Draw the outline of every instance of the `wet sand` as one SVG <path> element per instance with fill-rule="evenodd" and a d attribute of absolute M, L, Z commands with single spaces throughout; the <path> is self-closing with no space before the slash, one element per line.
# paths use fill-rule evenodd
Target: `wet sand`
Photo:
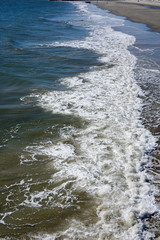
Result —
<path fill-rule="evenodd" d="M 160 1 L 126 1 L 128 2 L 120 1 L 93 1 L 92 3 L 100 7 L 101 8 L 109 10 L 112 13 L 116 15 L 123 16 L 132 21 L 145 24 L 154 31 L 159 32 L 160 32 Z"/>

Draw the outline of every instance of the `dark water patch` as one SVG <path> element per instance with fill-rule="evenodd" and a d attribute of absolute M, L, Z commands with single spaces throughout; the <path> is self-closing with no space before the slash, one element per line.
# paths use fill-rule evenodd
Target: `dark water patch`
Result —
<path fill-rule="evenodd" d="M 1 115 L 0 125 L 1 139 L 0 145 L 6 143 L 15 142 L 15 148 L 24 148 L 28 144 L 35 141 L 41 142 L 39 141 L 44 140 L 53 140 L 58 138 L 59 134 L 59 129 L 65 126 L 69 126 L 71 125 L 77 128 L 82 128 L 87 124 L 81 120 L 83 119 L 78 118 L 78 117 L 54 114 L 45 112 L 41 109 L 36 107 L 28 107 L 28 106 L 14 109 L 12 105 L 12 107 L 7 109 L 3 109 L 3 113 Z M 6 147 L 9 148 L 8 144 Z"/>
<path fill-rule="evenodd" d="M 159 9 L 160 9 L 160 7 L 156 6 L 142 5 L 144 6 L 151 9 L 156 9 L 154 10 Z"/>
<path fill-rule="evenodd" d="M 25 85 L 28 84 L 28 89 L 35 86 L 47 87 L 47 82 L 51 88 L 52 87 L 56 79 L 62 78 L 68 76 L 73 76 L 79 73 L 88 71 L 90 67 L 96 65 L 100 65 L 97 60 L 98 56 L 97 54 L 92 52 L 88 50 L 78 49 L 74 49 L 62 47 L 55 48 L 47 47 L 40 47 L 42 48 L 23 49 L 16 51 L 12 52 L 12 55 L 5 56 L 2 62 L 1 70 L 2 74 L 1 73 L 2 80 L 6 84 L 11 81 L 14 84 L 18 84 L 18 81 L 24 83 Z"/>

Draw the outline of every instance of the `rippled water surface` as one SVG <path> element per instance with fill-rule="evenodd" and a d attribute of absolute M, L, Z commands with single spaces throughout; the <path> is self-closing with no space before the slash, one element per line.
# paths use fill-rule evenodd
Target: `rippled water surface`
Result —
<path fill-rule="evenodd" d="M 126 21 L 94 6 L 83 2 L 51 2 L 43 0 L 12 0 L 0 1 L 1 12 L 0 17 L 0 85 L 1 89 L 0 100 L 0 209 L 0 238 L 12 240 L 17 239 L 39 239 L 52 240 L 56 239 L 105 240 L 140 240 L 159 239 L 159 207 L 159 149 L 158 145 L 159 127 L 159 105 L 160 55 L 159 34 L 150 32 L 146 27 Z"/>

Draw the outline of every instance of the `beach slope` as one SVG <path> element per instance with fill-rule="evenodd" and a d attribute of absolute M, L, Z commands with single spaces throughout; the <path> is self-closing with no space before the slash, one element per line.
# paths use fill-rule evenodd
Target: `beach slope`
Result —
<path fill-rule="evenodd" d="M 132 21 L 145 24 L 154 31 L 159 32 L 160 32 L 160 1 L 146 1 L 140 2 L 132 1 L 128 2 L 118 1 L 94 1 L 91 3 L 95 4 L 101 8 L 109 10 L 112 13 L 116 15 L 123 16 Z"/>

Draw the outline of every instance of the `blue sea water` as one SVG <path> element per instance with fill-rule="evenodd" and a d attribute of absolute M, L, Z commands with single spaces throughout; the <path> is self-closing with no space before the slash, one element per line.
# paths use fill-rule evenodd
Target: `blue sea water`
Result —
<path fill-rule="evenodd" d="M 0 239 L 76 239 L 85 240 L 104 239 L 108 240 L 117 239 L 136 239 L 141 240 L 158 239 L 158 184 L 159 180 L 158 157 L 159 151 L 156 144 L 159 131 L 159 85 L 160 67 L 159 58 L 160 48 L 159 41 L 160 37 L 158 33 L 149 32 L 145 26 L 132 23 L 121 17 L 115 16 L 93 5 L 82 2 L 50 2 L 46 0 L 0 0 L 0 109 Z M 148 154 L 153 151 L 153 155 Z"/>

